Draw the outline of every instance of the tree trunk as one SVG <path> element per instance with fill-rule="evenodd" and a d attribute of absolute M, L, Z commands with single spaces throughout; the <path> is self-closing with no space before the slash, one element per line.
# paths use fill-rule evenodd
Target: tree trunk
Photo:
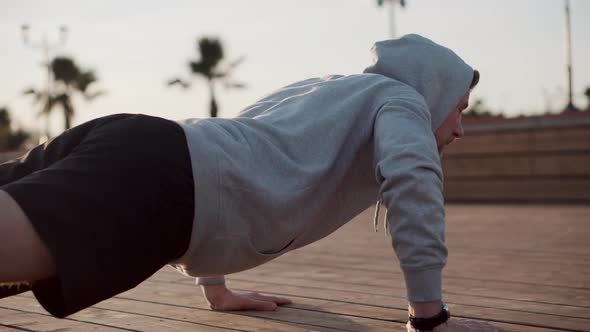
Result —
<path fill-rule="evenodd" d="M 64 112 L 64 119 L 65 121 L 64 126 L 65 130 L 67 130 L 71 128 L 71 116 L 67 113 L 69 112 Z"/>
<path fill-rule="evenodd" d="M 210 96 L 210 117 L 212 118 L 216 118 L 218 114 L 218 107 L 215 95 L 213 80 L 209 80 L 209 84 Z"/>
<path fill-rule="evenodd" d="M 71 128 L 71 122 L 74 112 L 73 106 L 69 94 L 65 93 L 60 96 L 60 100 L 63 111 L 64 119 L 64 130 L 67 130 Z"/>

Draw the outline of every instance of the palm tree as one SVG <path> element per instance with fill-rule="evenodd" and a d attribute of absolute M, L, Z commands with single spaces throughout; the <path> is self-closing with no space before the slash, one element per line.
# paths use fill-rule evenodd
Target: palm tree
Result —
<path fill-rule="evenodd" d="M 34 88 L 27 89 L 24 93 L 34 95 L 37 102 L 42 104 L 40 115 L 50 116 L 49 115 L 56 105 L 60 105 L 64 116 L 64 126 L 65 130 L 71 128 L 71 121 L 75 112 L 72 100 L 72 95 L 77 92 L 81 94 L 87 101 L 91 101 L 98 96 L 102 95 L 104 91 L 90 92 L 88 87 L 97 81 L 95 73 L 91 70 L 84 70 L 80 69 L 73 59 L 66 57 L 56 57 L 51 61 L 50 66 L 55 82 L 54 90 L 50 93 L 46 90 L 38 90 Z"/>
<path fill-rule="evenodd" d="M 488 110 L 486 110 L 483 99 L 475 99 L 475 100 L 470 107 L 466 110 L 462 112 L 463 116 L 492 116 L 492 113 Z"/>
<path fill-rule="evenodd" d="M 586 88 L 585 93 L 584 93 L 587 98 L 588 103 L 587 106 L 587 110 L 590 111 L 590 86 Z"/>
<path fill-rule="evenodd" d="M 189 61 L 189 66 L 191 73 L 195 75 L 200 75 L 206 79 L 210 95 L 210 117 L 217 117 L 219 108 L 216 97 L 215 88 L 217 81 L 223 81 L 225 88 L 243 88 L 247 86 L 243 83 L 229 81 L 229 77 L 235 67 L 243 61 L 245 57 L 241 57 L 235 61 L 224 67 L 222 63 L 224 56 L 223 48 L 221 42 L 216 38 L 202 37 L 197 42 L 198 51 L 201 59 Z M 179 85 L 185 89 L 190 87 L 191 83 L 180 78 L 173 78 L 166 83 L 170 86 L 173 85 Z"/>
<path fill-rule="evenodd" d="M 5 151 L 16 150 L 20 148 L 31 135 L 21 129 L 14 131 L 11 127 L 11 120 L 10 113 L 7 107 L 0 107 L 0 151 Z"/>

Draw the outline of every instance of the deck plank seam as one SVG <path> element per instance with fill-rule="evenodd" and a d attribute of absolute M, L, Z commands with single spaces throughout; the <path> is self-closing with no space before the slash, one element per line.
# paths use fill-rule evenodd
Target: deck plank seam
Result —
<path fill-rule="evenodd" d="M 167 306 L 179 307 L 187 309 L 204 311 L 208 311 L 211 309 L 206 309 L 193 306 L 182 305 L 178 304 L 162 302 L 154 301 L 143 300 L 119 296 L 113 298 L 124 300 L 137 302 L 144 303 L 148 303 Z M 302 326 L 308 326 L 326 328 L 334 330 L 349 331 L 354 331 L 352 330 L 348 330 L 314 324 L 296 322 L 268 317 L 265 316 L 264 319 L 267 320 L 292 323 Z M 221 313 L 233 315 L 238 315 L 258 318 L 262 318 L 255 315 L 249 315 L 243 314 L 236 312 L 230 312 L 218 311 Z M 247 332 L 247 330 L 239 330 L 233 329 L 231 330 L 239 331 L 243 331 Z M 165 317 L 162 317 L 153 316 L 153 317 L 169 319 Z M 188 322 L 187 320 L 182 322 Z M 282 307 L 285 308 L 290 308 L 288 307 Z"/>
<path fill-rule="evenodd" d="M 530 303 L 551 305 L 567 307 L 590 309 L 590 306 L 582 305 L 568 304 L 556 302 L 557 303 L 523 299 L 516 299 L 493 296 L 485 295 L 478 295 L 478 297 L 489 299 L 505 300 L 514 302 L 515 301 Z M 335 291 L 343 291 L 351 293 L 371 295 L 384 296 L 383 294 L 370 292 L 335 288 L 306 286 L 306 287 L 316 289 L 323 289 Z M 464 296 L 475 296 L 471 294 L 442 290 L 446 294 Z M 258 282 L 254 280 L 231 277 L 230 276 L 229 281 L 233 280 L 253 283 Z M 291 284 L 265 281 L 264 284 L 271 284 L 279 286 L 294 286 Z M 341 281 L 338 282 L 349 285 L 357 285 L 366 286 L 366 284 Z M 393 298 L 407 299 L 403 296 L 386 295 Z M 390 289 L 401 289 L 405 291 L 405 288 L 393 286 Z M 310 278 L 306 278 L 306 280 L 317 281 L 325 281 L 321 280 Z M 165 283 L 165 281 L 156 281 L 159 282 Z"/>
<path fill-rule="evenodd" d="M 142 332 L 141 330 L 137 330 L 116 326 L 110 325 L 102 323 L 98 323 L 90 321 L 87 321 L 79 319 L 75 319 L 70 317 L 62 318 L 62 319 L 68 321 L 73 321 L 99 326 L 122 330 L 126 331 L 137 332 Z M 50 317 L 54 317 L 51 315 L 38 312 L 12 308 L 0 306 L 0 309 L 4 309 L 7 310 L 20 312 L 30 314 L 43 316 Z"/>
<path fill-rule="evenodd" d="M 127 311 L 123 310 L 106 308 L 99 306 L 94 305 L 93 308 L 102 309 L 100 310 L 110 311 L 128 314 L 138 316 L 154 318 L 168 321 L 172 321 L 179 322 L 208 327 L 233 331 L 244 332 L 250 332 L 247 330 L 238 329 L 234 328 L 217 326 L 209 324 L 192 321 L 175 318 L 153 315 Z M 173 304 L 168 304 L 156 302 L 137 300 L 133 299 L 134 301 L 141 302 L 156 304 L 161 305 L 171 305 Z M 130 300 L 127 298 L 116 297 L 114 298 L 125 300 Z M 186 307 L 184 308 L 197 309 L 201 308 L 197 308 Z"/>
<path fill-rule="evenodd" d="M 335 315 L 360 318 L 371 320 L 400 323 L 406 323 L 404 322 L 392 319 L 385 319 L 374 317 L 370 317 L 330 311 L 326 311 L 303 308 L 295 306 L 286 306 L 285 308 L 314 312 L 331 315 Z M 555 329 L 568 332 L 586 332 L 588 331 L 573 329 L 561 328 L 552 326 L 518 322 L 509 320 L 503 320 L 487 318 L 487 320 L 502 323 L 525 327 L 533 327 Z M 139 302 L 151 303 L 168 306 L 182 307 L 184 308 L 200 310 L 209 310 L 206 309 L 190 306 L 174 304 L 170 303 L 153 301 L 141 300 L 123 297 L 116 297 L 122 299 Z M 366 304 L 361 304 L 359 305 L 372 307 L 370 306 L 392 309 L 404 310 L 406 309 L 383 306 Z M 335 300 L 331 299 L 317 298 L 313 299 L 326 300 L 334 302 L 339 302 L 353 304 L 359 304 L 353 302 Z M 480 319 L 482 318 L 466 315 L 453 315 L 456 317 L 470 319 Z M 519 310 L 504 309 L 492 307 L 484 307 L 488 308 L 507 311 L 517 311 Z M 285 322 L 285 320 L 263 317 L 267 319 Z M 314 297 L 301 296 L 295 295 L 296 297 L 307 298 L 312 298 Z M 569 317 L 576 319 L 588 319 L 583 317 Z M 271 294 L 281 294 L 283 293 L 269 292 L 264 292 Z M 545 315 L 545 313 L 538 313 L 532 312 L 530 313 Z M 316 326 L 312 324 L 304 324 L 311 326 Z M 317 326 L 327 328 L 326 326 Z M 288 321 L 288 322 L 295 323 L 295 322 Z"/>
<path fill-rule="evenodd" d="M 390 306 L 365 303 L 349 301 L 327 298 L 323 298 L 308 296 L 298 295 L 290 293 L 280 292 L 264 291 L 265 294 L 281 295 L 285 296 L 303 298 L 318 300 L 325 300 L 338 303 L 352 304 L 355 305 L 388 309 L 404 311 L 408 308 L 403 308 Z M 450 305 L 458 305 L 472 307 L 491 309 L 513 312 L 528 313 L 541 315 L 548 316 L 552 316 L 560 318 L 569 318 L 576 319 L 589 320 L 590 322 L 590 317 L 581 317 L 547 313 L 534 311 L 515 309 L 511 309 L 501 308 L 490 306 L 467 304 L 455 302 L 446 302 Z M 246 289 L 235 288 L 235 290 L 242 291 L 251 291 Z M 385 298 L 389 296 L 384 295 Z M 369 316 L 364 318 L 370 318 Z"/>
<path fill-rule="evenodd" d="M 37 332 L 34 330 L 32 330 L 20 327 L 14 325 L 4 324 L 0 323 L 0 327 L 7 327 L 12 329 L 24 331 L 31 332 Z"/>
<path fill-rule="evenodd" d="M 450 275 L 444 274 L 445 280 L 451 279 L 460 280 L 467 280 L 474 281 L 491 282 L 507 284 L 515 284 L 539 287 L 549 287 L 563 289 L 563 288 L 572 290 L 585 291 L 590 291 L 590 288 L 582 287 L 574 287 L 566 285 L 552 285 L 519 281 L 512 281 L 492 279 L 488 279 L 469 277 L 462 277 L 454 275 Z M 402 276 L 402 273 L 395 271 L 387 271 L 353 267 L 347 267 L 347 270 L 352 270 L 360 272 L 370 272 L 374 274 L 379 274 L 398 275 Z M 334 265 L 322 263 L 314 263 L 310 262 L 305 264 L 301 263 L 300 265 L 311 266 L 334 268 L 342 269 L 342 266 L 338 265 Z M 289 262 L 281 262 L 277 261 L 273 264 L 289 265 L 290 266 L 298 265 L 297 263 Z"/>
<path fill-rule="evenodd" d="M 489 299 L 502 300 L 514 302 L 521 302 L 566 307 L 585 309 L 590 309 L 590 306 L 573 304 L 569 304 L 557 302 L 551 302 L 523 299 L 516 299 L 487 295 L 477 295 L 484 299 Z M 406 296 L 384 295 L 381 293 L 376 293 L 364 291 L 326 287 L 305 286 L 306 288 L 315 289 L 337 291 L 341 291 L 349 293 L 379 296 L 386 296 L 391 298 L 406 299 Z M 178 285 L 178 284 L 189 285 L 185 278 L 173 281 L 155 280 L 147 280 L 147 282 Z M 263 282 L 266 284 L 281 286 L 302 287 L 297 285 L 268 281 Z M 231 277 L 227 279 L 231 282 L 233 280 L 243 282 L 257 283 L 259 281 L 248 279 Z M 475 296 L 471 294 L 448 291 L 444 291 L 445 294 L 461 296 Z M 367 284 L 341 281 L 338 282 L 349 285 L 361 285 L 365 286 Z M 405 290 L 405 288 L 393 286 L 390 289 L 396 289 Z M 325 281 L 311 278 L 306 278 L 306 280 L 317 281 Z M 467 306 L 471 306 L 471 304 L 454 303 Z M 570 317 L 573 318 L 577 318 L 590 319 L 585 317 Z M 273 292 L 264 292 L 268 294 Z M 502 309 L 505 310 L 512 310 L 510 309 Z"/>
<path fill-rule="evenodd" d="M 459 251 L 467 250 L 472 251 L 491 252 L 495 253 L 508 254 L 520 253 L 525 254 L 533 254 L 542 257 L 550 256 L 563 257 L 570 257 L 575 256 L 581 258 L 587 258 L 588 254 L 576 252 L 560 252 L 539 250 L 523 249 L 507 249 L 487 247 L 479 247 L 460 245 L 446 244 L 453 249 Z M 362 251 L 358 252 L 355 252 L 355 257 L 386 260 L 391 259 L 396 259 L 393 252 L 384 255 L 376 254 L 374 255 L 370 254 L 366 254 Z M 334 250 L 319 250 L 321 249 L 309 248 L 310 253 L 321 255 L 329 255 L 333 257 L 349 257 L 348 255 L 340 254 Z M 357 245 L 358 248 L 352 248 L 352 246 L 348 246 L 347 249 L 366 249 L 366 246 L 362 245 Z M 288 254 L 282 257 L 288 257 L 296 254 Z"/>

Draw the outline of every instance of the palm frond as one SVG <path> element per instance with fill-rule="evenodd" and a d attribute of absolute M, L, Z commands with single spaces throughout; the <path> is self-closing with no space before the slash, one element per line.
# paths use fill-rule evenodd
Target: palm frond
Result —
<path fill-rule="evenodd" d="M 90 85 L 98 80 L 93 70 L 87 70 L 89 71 L 80 72 L 80 74 L 76 77 L 75 81 L 77 89 L 84 94 Z"/>
<path fill-rule="evenodd" d="M 24 95 L 34 94 L 35 95 L 37 94 L 37 90 L 33 88 L 27 88 L 29 89 L 25 89 L 23 92 Z"/>
<path fill-rule="evenodd" d="M 29 88 L 23 91 L 24 96 L 25 95 L 33 95 L 34 101 L 36 103 L 38 103 L 42 101 L 47 95 L 47 91 L 41 91 L 37 90 L 34 88 Z"/>
<path fill-rule="evenodd" d="M 233 70 L 234 68 L 238 66 L 245 61 L 246 57 L 247 56 L 243 55 L 238 58 L 230 63 L 229 64 L 229 70 Z"/>
<path fill-rule="evenodd" d="M 84 93 L 83 95 L 86 101 L 91 101 L 98 97 L 106 94 L 106 91 L 102 90 L 101 91 L 97 91 L 92 93 L 87 93 L 89 92 Z"/>
<path fill-rule="evenodd" d="M 198 47 L 201 58 L 201 62 L 207 66 L 212 68 L 216 66 L 220 62 L 223 57 L 223 48 L 219 39 L 205 37 L 198 40 Z"/>
<path fill-rule="evenodd" d="M 81 71 L 72 58 L 61 56 L 63 57 L 57 57 L 52 60 L 50 65 L 54 76 L 54 80 L 63 82 L 66 85 L 71 85 L 77 83 L 78 78 L 82 75 Z"/>
<path fill-rule="evenodd" d="M 190 69 L 193 74 L 199 74 L 205 76 L 206 78 L 210 78 L 213 76 L 212 72 L 214 67 L 210 63 L 206 63 L 202 61 L 190 61 L 189 64 Z"/>
<path fill-rule="evenodd" d="M 9 127 L 11 122 L 10 115 L 8 108 L 4 107 L 0 107 L 0 128 L 7 128 Z"/>
<path fill-rule="evenodd" d="M 167 83 L 168 86 L 176 85 L 180 85 L 181 88 L 186 89 L 190 87 L 190 83 L 186 81 L 179 78 L 176 78 L 169 80 Z"/>
<path fill-rule="evenodd" d="M 211 74 L 211 78 L 217 79 L 221 79 L 226 78 L 229 74 L 229 72 L 225 71 L 216 71 L 212 73 Z"/>
<path fill-rule="evenodd" d="M 246 83 L 240 82 L 224 82 L 224 86 L 225 88 L 236 89 L 243 89 L 248 87 Z"/>

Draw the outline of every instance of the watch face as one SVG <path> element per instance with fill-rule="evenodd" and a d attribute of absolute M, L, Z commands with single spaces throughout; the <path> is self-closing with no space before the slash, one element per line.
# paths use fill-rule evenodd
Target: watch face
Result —
<path fill-rule="evenodd" d="M 450 311 L 447 303 L 443 301 L 442 302 L 443 306 L 443 310 L 446 311 L 450 318 Z"/>

